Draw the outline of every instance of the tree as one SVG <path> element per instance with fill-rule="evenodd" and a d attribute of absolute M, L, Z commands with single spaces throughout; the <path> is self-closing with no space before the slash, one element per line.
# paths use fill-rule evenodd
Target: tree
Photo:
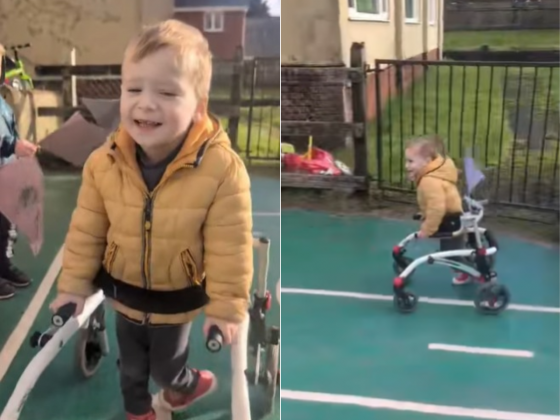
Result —
<path fill-rule="evenodd" d="M 250 17 L 270 17 L 270 9 L 267 0 L 250 0 L 249 10 L 247 16 Z"/>

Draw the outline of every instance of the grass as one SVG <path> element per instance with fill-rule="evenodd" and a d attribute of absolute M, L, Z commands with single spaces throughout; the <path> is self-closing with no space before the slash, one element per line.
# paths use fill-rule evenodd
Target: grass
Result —
<path fill-rule="evenodd" d="M 516 92 L 520 89 L 522 90 L 530 90 L 528 101 L 533 102 L 534 111 L 539 114 L 545 114 L 546 112 L 558 114 L 560 111 L 560 67 L 552 67 L 550 68 L 528 68 L 518 69 L 520 68 L 509 69 L 507 75 L 509 87 Z M 510 104 L 515 105 L 515 100 L 510 100 Z M 534 101 L 532 94 L 533 90 L 535 92 L 534 97 Z M 537 89 L 532 89 L 534 84 Z"/>
<path fill-rule="evenodd" d="M 447 151 L 452 157 L 459 158 L 467 150 L 487 165 L 497 165 L 500 155 L 500 148 L 507 147 L 513 138 L 507 119 L 503 117 L 503 90 L 499 69 L 465 67 L 461 68 L 443 67 L 438 68 L 430 67 L 426 73 L 421 77 L 401 95 L 397 95 L 393 88 L 394 98 L 385 105 L 382 115 L 382 163 L 383 179 L 392 183 L 404 183 L 404 150 L 407 139 L 426 134 L 437 134 L 444 138 Z M 379 176 L 377 168 L 378 155 L 377 150 L 377 127 L 375 121 L 368 125 L 368 161 L 370 172 Z M 347 163 L 352 161 L 349 151 L 343 151 L 338 157 Z"/>
<path fill-rule="evenodd" d="M 556 137 L 549 137 L 543 141 L 542 146 L 531 151 L 524 140 L 519 140 L 512 144 L 507 153 L 507 158 L 502 164 L 499 170 L 499 180 L 495 175 L 493 180 L 497 198 L 505 201 L 523 204 L 529 203 L 534 205 L 557 208 L 559 203 L 558 189 L 559 165 L 559 140 L 557 135 Z"/>
<path fill-rule="evenodd" d="M 529 50 L 560 49 L 560 30 L 531 30 L 513 31 L 459 31 L 445 32 L 444 39 L 444 50 L 474 50 L 479 49 L 485 45 L 489 46 L 491 50 Z"/>
<path fill-rule="evenodd" d="M 232 142 L 237 144 L 241 154 L 244 158 L 252 160 L 260 160 L 279 159 L 280 153 L 280 107 L 260 107 L 254 106 L 253 111 L 252 119 L 249 115 L 250 108 L 241 108 L 237 139 L 232 139 Z M 267 87 L 264 88 L 256 87 L 253 93 L 254 100 L 267 99 L 279 98 L 279 88 Z M 212 88 L 211 95 L 211 100 L 229 100 L 231 96 L 230 88 L 223 88 Z M 251 100 L 251 91 L 246 87 L 242 92 L 242 100 Z M 228 129 L 228 117 L 222 116 L 220 119 L 224 128 Z"/>
<path fill-rule="evenodd" d="M 242 108 L 238 128 L 237 145 L 242 156 L 252 159 L 279 159 L 280 153 L 280 109 L 277 107 L 255 107 L 253 110 L 252 123 L 249 124 L 249 108 Z M 228 117 L 222 117 L 221 120 L 223 126 L 227 129 L 228 125 Z M 249 133 L 251 134 L 250 140 Z"/>
<path fill-rule="evenodd" d="M 549 206 L 558 205 L 558 166 L 559 146 L 558 83 L 559 69 L 552 69 L 552 82 L 549 68 L 524 68 L 520 78 L 520 68 L 511 69 L 469 66 L 464 67 L 432 66 L 422 76 L 417 66 L 416 74 L 421 76 L 400 95 L 393 87 L 393 98 L 383 107 L 381 137 L 377 133 L 377 125 L 375 121 L 368 125 L 368 161 L 370 173 L 379 178 L 377 163 L 381 158 L 382 166 L 382 179 L 389 184 L 406 188 L 410 184 L 405 180 L 404 165 L 404 150 L 407 139 L 426 134 L 439 134 L 445 141 L 447 151 L 457 162 L 467 154 L 473 156 L 482 168 L 489 168 L 494 175 L 490 187 L 497 199 L 523 204 L 530 203 Z M 337 158 L 353 166 L 352 150 L 344 150 L 336 153 Z M 381 156 L 377 152 L 378 138 L 381 142 Z"/>

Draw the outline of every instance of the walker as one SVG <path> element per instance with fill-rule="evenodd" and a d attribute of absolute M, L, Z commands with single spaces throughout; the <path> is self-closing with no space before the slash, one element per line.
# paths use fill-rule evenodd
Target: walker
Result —
<path fill-rule="evenodd" d="M 280 331 L 278 326 L 266 327 L 266 314 L 270 308 L 272 300 L 267 283 L 270 243 L 267 237 L 253 236 L 253 246 L 256 250 L 258 261 L 257 284 L 246 320 L 241 325 L 238 332 L 238 339 L 231 349 L 232 384 L 231 409 L 233 420 L 251 420 L 248 384 L 263 386 L 266 392 L 266 401 L 265 414 L 273 412 L 278 378 Z M 74 308 L 68 305 L 61 308 L 51 319 L 51 326 L 44 332 L 34 332 L 30 338 L 30 345 L 41 349 L 30 362 L 20 378 L 6 406 L 0 416 L 0 420 L 19 420 L 24 404 L 39 378 L 64 345 L 77 333 L 76 352 L 76 366 L 86 379 L 94 375 L 97 371 L 104 357 L 110 354 L 105 324 L 104 295 L 100 290 L 86 300 L 83 311 L 78 317 L 71 317 Z M 213 326 L 207 338 L 206 347 L 211 352 L 221 351 L 223 338 L 218 328 Z M 158 420 L 170 420 L 181 415 L 158 411 L 157 407 Z M 253 371 L 247 371 L 248 361 L 248 347 L 253 361 Z"/>
<path fill-rule="evenodd" d="M 484 177 L 480 171 L 475 167 L 472 159 L 466 158 L 465 163 L 465 171 L 467 182 L 468 193 L 464 198 L 467 210 L 460 217 L 460 225 L 457 231 L 451 232 L 438 232 L 431 238 L 439 239 L 455 237 L 463 235 L 467 238 L 465 248 L 457 250 L 436 252 L 414 259 L 405 256 L 407 245 L 417 238 L 418 232 L 411 233 L 393 248 L 392 256 L 394 261 L 393 267 L 397 277 L 393 280 L 394 302 L 396 309 L 402 313 L 409 313 L 415 311 L 418 301 L 417 296 L 406 289 L 410 282 L 410 277 L 419 266 L 426 263 L 446 266 L 463 273 L 467 274 L 481 283 L 476 293 L 474 301 L 475 309 L 484 314 L 497 314 L 503 311 L 508 306 L 510 299 L 510 293 L 506 286 L 497 283 L 497 274 L 493 269 L 495 255 L 499 248 L 498 244 L 491 231 L 478 225 L 484 215 L 484 207 L 486 200 L 478 201 L 469 196 L 476 186 Z M 463 262 L 452 260 L 453 257 L 460 257 Z M 415 215 L 414 219 L 419 220 L 421 216 Z"/>

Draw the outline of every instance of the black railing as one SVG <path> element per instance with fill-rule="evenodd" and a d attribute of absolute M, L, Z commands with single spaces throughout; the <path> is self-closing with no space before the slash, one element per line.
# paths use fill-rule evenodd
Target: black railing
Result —
<path fill-rule="evenodd" d="M 241 108 L 240 122 L 247 132 L 239 132 L 241 141 L 245 140 L 244 147 L 241 142 L 239 146 L 249 160 L 280 160 L 280 83 L 279 60 L 276 60 L 276 68 L 270 65 L 271 60 L 263 59 L 254 59 L 249 62 L 245 62 L 245 69 L 244 74 L 251 77 L 245 76 L 243 82 L 243 96 L 247 98 L 247 108 Z"/>
<path fill-rule="evenodd" d="M 377 115 L 374 153 L 375 168 L 371 168 L 382 189 L 413 190 L 404 173 L 404 155 L 405 143 L 409 138 L 426 134 L 437 134 L 444 139 L 447 153 L 458 160 L 467 154 L 473 156 L 486 171 L 489 191 L 494 202 L 531 208 L 559 210 L 559 198 L 560 112 L 559 63 L 422 61 L 377 60 L 375 65 Z"/>

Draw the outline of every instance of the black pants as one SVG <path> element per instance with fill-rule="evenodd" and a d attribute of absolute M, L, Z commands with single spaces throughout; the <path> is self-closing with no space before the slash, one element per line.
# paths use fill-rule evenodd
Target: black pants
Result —
<path fill-rule="evenodd" d="M 116 330 L 120 356 L 120 380 L 123 399 L 126 412 L 133 415 L 142 415 L 148 413 L 152 406 L 152 398 L 149 392 L 149 381 L 150 375 L 159 387 L 187 393 L 196 385 L 197 375 L 187 367 L 189 336 L 191 324 L 164 326 L 155 326 L 141 325 L 130 320 L 117 313 L 116 320 Z"/>
<path fill-rule="evenodd" d="M 17 239 L 17 233 L 16 228 L 4 215 L 0 213 L 0 276 L 6 273 L 6 272 L 10 267 L 10 261 L 13 256 L 14 251 L 14 247 Z"/>
<path fill-rule="evenodd" d="M 440 250 L 445 251 L 460 250 L 465 249 L 466 245 L 466 239 L 464 235 L 461 235 L 456 237 L 443 239 L 440 240 Z M 461 263 L 467 263 L 466 259 L 462 257 L 452 257 L 448 259 Z"/>

